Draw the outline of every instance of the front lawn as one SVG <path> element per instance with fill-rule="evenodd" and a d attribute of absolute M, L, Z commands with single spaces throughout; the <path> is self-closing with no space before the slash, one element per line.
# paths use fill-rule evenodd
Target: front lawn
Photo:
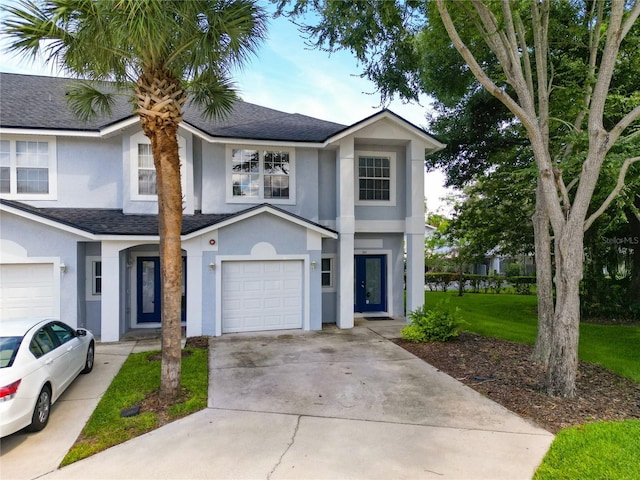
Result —
<path fill-rule="evenodd" d="M 140 414 L 122 418 L 121 413 L 126 409 L 142 405 L 149 395 L 158 390 L 160 385 L 160 352 L 143 352 L 130 355 L 125 362 L 107 390 L 74 445 L 62 461 L 61 466 L 70 464 L 159 427 L 164 423 L 172 421 L 207 407 L 208 395 L 208 348 L 187 348 L 183 350 L 182 367 L 182 381 L 183 397 L 179 403 L 166 408 L 153 404 L 141 409 Z"/>
<path fill-rule="evenodd" d="M 485 336 L 504 339 L 534 345 L 537 332 L 537 304 L 535 295 L 495 294 L 480 294 L 466 293 L 460 298 L 456 292 L 428 292 L 424 294 L 427 306 L 434 305 L 440 300 L 448 298 L 450 308 L 458 307 L 466 323 L 462 329 Z M 620 375 L 640 383 L 640 327 L 620 325 L 600 325 L 581 323 L 580 330 L 579 359 L 600 365 Z"/>
<path fill-rule="evenodd" d="M 534 480 L 614 479 L 624 479 L 631 480 L 640 478 L 640 450 L 637 445 L 640 437 L 640 420 L 630 420 L 621 422 L 606 422 L 587 424 L 562 430 L 556 437 L 549 451 L 534 476 Z"/>
<path fill-rule="evenodd" d="M 637 447 L 640 436 L 640 420 L 630 420 L 617 422 L 601 422 L 585 424 L 560 431 L 535 475 L 533 480 L 592 479 L 640 479 L 640 451 Z M 426 305 L 434 305 L 441 300 L 449 298 L 449 308 L 458 307 L 465 322 L 463 329 L 485 336 L 529 344 L 535 344 L 537 326 L 536 297 L 508 294 L 475 294 L 467 293 L 460 297 L 454 292 L 425 292 Z M 597 364 L 620 375 L 640 383 L 640 326 L 598 325 L 582 323 L 580 329 L 579 358 L 584 361 Z"/>

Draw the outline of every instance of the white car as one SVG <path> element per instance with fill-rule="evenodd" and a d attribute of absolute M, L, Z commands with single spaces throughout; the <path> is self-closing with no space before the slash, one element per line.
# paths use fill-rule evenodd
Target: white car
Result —
<path fill-rule="evenodd" d="M 0 438 L 27 427 L 29 431 L 39 431 L 47 425 L 51 406 L 80 373 L 88 373 L 93 369 L 95 350 L 95 340 L 90 331 L 83 329 L 75 329 L 58 320 L 50 319 L 0 320 Z"/>

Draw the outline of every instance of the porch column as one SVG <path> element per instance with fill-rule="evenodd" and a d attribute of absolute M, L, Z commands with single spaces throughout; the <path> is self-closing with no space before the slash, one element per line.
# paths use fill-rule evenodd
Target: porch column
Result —
<path fill-rule="evenodd" d="M 120 290 L 120 245 L 109 242 L 103 242 L 101 248 L 102 276 L 103 280 L 102 284 L 101 299 L 101 342 L 117 342 L 120 338 L 120 307 L 121 303 L 119 294 Z"/>
<path fill-rule="evenodd" d="M 183 242 L 183 247 L 186 251 L 187 256 L 186 263 L 186 286 L 187 290 L 186 299 L 186 336 L 190 337 L 202 335 L 202 295 L 203 269 L 202 250 L 200 247 L 199 242 L 194 240 L 193 245 L 190 243 Z"/>
<path fill-rule="evenodd" d="M 424 185 L 425 168 L 424 163 L 425 152 L 424 146 L 418 142 L 412 140 L 407 147 L 407 155 L 406 184 L 410 187 L 407 192 L 407 215 L 405 219 L 405 230 L 407 254 L 406 295 L 406 309 L 408 313 L 424 304 L 424 244 L 425 236 Z"/>
<path fill-rule="evenodd" d="M 337 228 L 339 235 L 339 282 L 338 291 L 337 326 L 342 329 L 353 328 L 354 324 L 354 246 L 355 224 L 355 206 L 354 195 L 355 185 L 354 142 L 352 136 L 342 141 L 337 153 L 337 166 L 336 170 L 337 180 L 338 207 Z"/>

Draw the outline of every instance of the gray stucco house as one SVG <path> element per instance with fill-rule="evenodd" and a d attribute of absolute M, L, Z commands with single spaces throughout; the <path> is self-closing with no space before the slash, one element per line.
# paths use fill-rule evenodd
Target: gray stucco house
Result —
<path fill-rule="evenodd" d="M 336 323 L 339 328 L 352 328 L 355 315 L 404 317 L 404 242 L 406 238 L 406 309 L 413 310 L 424 301 L 424 156 L 444 146 L 419 128 L 386 109 L 350 126 L 239 102 L 225 122 L 209 122 L 187 104 L 179 135 L 184 200 L 183 245 L 183 318 L 188 336 L 280 329 L 320 330 L 323 323 Z M 111 117 L 87 122 L 79 121 L 67 106 L 65 94 L 73 79 L 2 73 L 0 77 L 0 314 L 2 318 L 42 315 L 62 318 L 72 325 L 88 327 L 105 341 L 117 341 L 127 330 L 160 326 L 159 269 L 155 175 L 149 144 L 126 97 L 114 107 Z"/>

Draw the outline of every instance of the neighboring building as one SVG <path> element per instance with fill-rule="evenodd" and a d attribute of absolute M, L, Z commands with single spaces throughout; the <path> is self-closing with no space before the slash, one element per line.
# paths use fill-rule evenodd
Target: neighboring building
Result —
<path fill-rule="evenodd" d="M 386 109 L 350 126 L 238 102 L 226 121 L 207 121 L 188 103 L 179 132 L 184 207 L 183 236 L 183 311 L 187 336 L 220 335 L 229 332 L 287 329 L 320 330 L 323 323 L 336 323 L 339 328 L 352 328 L 355 315 L 404 317 L 403 242 L 407 242 L 406 310 L 414 310 L 424 302 L 424 157 L 444 146 L 419 128 Z M 155 174 L 149 143 L 124 96 L 114 107 L 112 117 L 86 122 L 78 120 L 67 106 L 65 95 L 72 79 L 0 73 L 0 314 L 2 318 L 38 315 L 59 317 L 73 325 L 88 327 L 104 341 L 116 341 L 128 330 L 159 326 L 161 309 Z"/>

